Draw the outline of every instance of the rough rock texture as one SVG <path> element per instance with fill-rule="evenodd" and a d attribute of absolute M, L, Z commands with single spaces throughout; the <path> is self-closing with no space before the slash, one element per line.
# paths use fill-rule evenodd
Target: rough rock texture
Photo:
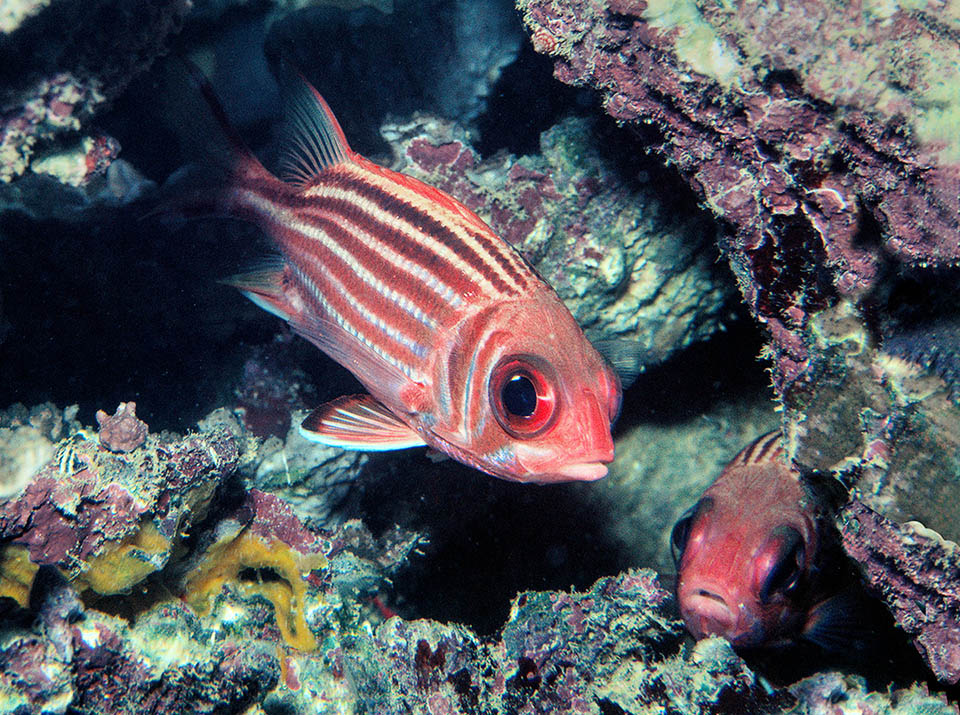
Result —
<path fill-rule="evenodd" d="M 835 672 L 828 672 L 809 677 L 792 686 L 790 690 L 798 699 L 797 707 L 791 711 L 797 715 L 842 715 L 846 713 L 882 713 L 892 715 L 912 715 L 920 712 L 926 715 L 950 715 L 956 712 L 956 707 L 944 695 L 931 695 L 925 685 L 919 685 L 885 694 L 870 691 L 864 679 Z"/>
<path fill-rule="evenodd" d="M 960 146 L 951 127 L 958 110 L 956 92 L 960 52 L 956 43 L 957 15 L 941 4 L 921 3 L 917 9 L 879 4 L 743 2 L 700 6 L 694 2 L 599 3 L 520 0 L 519 5 L 537 51 L 556 57 L 556 77 L 565 82 L 601 89 L 608 114 L 639 128 L 686 175 L 715 214 L 735 230 L 724 247 L 748 305 L 771 332 L 775 384 L 781 393 L 804 372 L 808 351 L 801 332 L 810 317 L 840 294 L 858 298 L 875 286 L 888 259 L 910 266 L 956 265 L 960 258 L 958 229 Z"/>
<path fill-rule="evenodd" d="M 308 413 L 301 409 L 286 416 L 291 423 L 283 439 L 273 435 L 261 440 L 245 426 L 250 412 L 241 407 L 233 411 L 223 408 L 216 410 L 200 422 L 203 431 L 222 429 L 234 436 L 240 446 L 239 473 L 247 487 L 263 490 L 281 496 L 305 523 L 313 527 L 331 527 L 341 522 L 343 517 L 338 508 L 370 458 L 367 453 L 351 451 L 326 446 L 307 440 L 300 435 L 299 425 Z"/>
<path fill-rule="evenodd" d="M 97 437 L 82 429 L 60 441 L 53 459 L 21 468 L 20 491 L 0 503 L 0 536 L 3 552 L 0 562 L 0 592 L 25 606 L 34 576 L 40 566 L 55 566 L 79 588 L 106 595 L 126 592 L 166 565 L 183 532 L 202 518 L 218 483 L 236 470 L 239 455 L 234 439 L 223 431 L 174 439 L 150 436 L 146 444 L 134 452 L 115 454 L 99 444 Z M 8 428 L 14 435 L 24 430 L 32 434 L 38 429 L 28 424 Z M 14 455 L 25 449 L 11 438 L 7 442 Z"/>
<path fill-rule="evenodd" d="M 815 357 L 810 360 L 809 377 L 800 388 L 792 391 L 787 417 L 794 455 L 801 464 L 816 469 L 859 470 L 847 478 L 855 478 L 865 503 L 885 516 L 901 521 L 917 520 L 951 540 L 960 540 L 958 493 L 960 489 L 960 406 L 952 395 L 957 385 L 946 382 L 929 363 L 915 362 L 887 352 L 864 327 L 861 314 L 845 300 L 817 315 L 811 322 L 809 344 Z"/>
<path fill-rule="evenodd" d="M 99 434 L 99 440 L 101 445 L 114 452 L 130 452 L 138 448 L 145 442 L 148 432 L 148 426 L 136 417 L 134 402 L 120 404 L 112 416 L 101 410 L 97 412 L 95 416 L 100 427 Z"/>
<path fill-rule="evenodd" d="M 503 238 L 519 249 L 560 295 L 589 336 L 601 344 L 615 342 L 622 346 L 616 358 L 630 372 L 661 362 L 683 348 L 709 336 L 721 327 L 730 293 L 728 280 L 717 268 L 713 246 L 718 232 L 703 216 L 678 216 L 656 198 L 656 189 L 650 180 L 617 165 L 618 158 L 600 149 L 602 138 L 593 122 L 568 118 L 542 135 L 540 155 L 519 157 L 499 155 L 482 162 L 456 126 L 422 115 L 409 123 L 384 126 L 383 133 L 395 152 L 394 168 L 450 192 L 482 217 Z"/>
<path fill-rule="evenodd" d="M 884 517 L 855 500 L 843 510 L 840 520 L 844 545 L 847 551 L 861 566 L 867 581 L 889 606 L 900 626 L 913 638 L 917 647 L 938 678 L 953 685 L 960 680 L 960 566 L 957 543 L 945 541 L 936 533 L 915 522 L 900 524 Z"/>
<path fill-rule="evenodd" d="M 393 528 L 376 539 L 356 520 L 330 530 L 309 530 L 280 497 L 228 481 L 231 475 L 257 463 L 259 440 L 244 431 L 239 415 L 222 409 L 208 418 L 197 436 L 151 436 L 132 452 L 115 454 L 103 448 L 67 414 L 48 407 L 8 409 L 0 421 L 9 431 L 34 430 L 46 438 L 61 437 L 59 457 L 30 477 L 20 495 L 1 504 L 0 532 L 3 538 L 2 589 L 21 606 L 9 609 L 0 644 L 0 709 L 9 712 L 95 712 L 107 715 L 137 711 L 335 713 L 351 712 L 540 713 L 555 712 L 638 715 L 655 710 L 695 714 L 706 712 L 818 712 L 843 698 L 881 708 L 894 701 L 940 713 L 941 701 L 917 690 L 889 695 L 867 694 L 858 682 L 805 681 L 791 690 L 773 688 L 753 673 L 722 639 L 708 639 L 692 647 L 686 644 L 668 592 L 661 588 L 653 570 L 634 570 L 601 579 L 584 591 L 527 591 L 514 598 L 509 618 L 497 634 L 483 639 L 465 625 L 400 619 L 377 598 L 422 539 L 416 534 Z"/>
<path fill-rule="evenodd" d="M 68 183 L 82 183 L 92 175 L 103 171 L 118 148 L 109 136 L 88 133 L 68 146 L 52 147 L 51 141 L 86 129 L 85 124 L 95 112 L 116 95 L 163 50 L 168 36 L 191 5 L 183 0 L 144 4 L 133 0 L 120 2 L 100 0 L 94 2 L 6 3 L 0 14 L 0 87 L 0 182 L 8 182 L 25 172 L 42 144 L 51 146 L 45 167 L 35 167 L 43 173 L 55 173 Z M 55 167 L 54 154 L 62 165 Z"/>
<path fill-rule="evenodd" d="M 954 684 L 960 677 L 960 652 L 955 644 L 960 636 L 960 611 L 953 595 L 960 586 L 960 559 L 955 542 L 959 539 L 960 499 L 960 407 L 953 396 L 957 385 L 946 382 L 929 361 L 914 362 L 884 351 L 864 327 L 860 313 L 846 300 L 821 312 L 810 321 L 809 343 L 812 354 L 808 380 L 792 392 L 787 412 L 788 441 L 798 463 L 812 469 L 835 472 L 852 489 L 856 499 L 841 520 L 846 551 L 861 564 L 867 580 L 880 592 L 899 624 L 911 637 L 937 677 Z"/>
<path fill-rule="evenodd" d="M 515 598 L 509 619 L 494 642 L 484 642 L 462 626 L 390 619 L 345 660 L 360 685 L 359 698 L 369 710 L 381 713 L 427 712 L 468 713 L 491 712 L 561 713 L 644 712 L 659 708 L 679 713 L 699 713 L 711 703 L 722 703 L 737 712 L 777 712 L 794 700 L 787 693 L 765 689 L 723 640 L 706 640 L 691 651 L 681 649 L 682 627 L 665 613 L 670 596 L 658 586 L 654 573 L 646 569 L 599 580 L 587 593 L 525 592 Z"/>
<path fill-rule="evenodd" d="M 555 76 L 567 83 L 594 87 L 602 93 L 606 111 L 646 139 L 677 168 L 720 220 L 733 229 L 721 244 L 751 312 L 767 330 L 771 372 L 791 456 L 803 467 L 836 473 L 867 507 L 890 521 L 893 541 L 871 529 L 849 536 L 848 551 L 894 553 L 914 547 L 904 523 L 914 520 L 956 542 L 960 488 L 958 376 L 955 284 L 960 255 L 960 149 L 956 133 L 958 68 L 957 13 L 951 4 L 747 3 L 710 4 L 691 2 L 599 3 L 519 0 L 535 49 L 555 58 Z M 933 613 L 943 613 L 936 642 L 888 599 L 893 610 L 939 677 L 955 683 L 954 666 L 937 649 L 960 625 L 958 612 L 941 608 L 938 593 L 957 584 L 951 575 L 914 594 Z M 939 557 L 950 575 L 956 573 L 957 557 L 951 548 Z M 897 580 L 896 564 L 889 564 L 883 578 Z"/>

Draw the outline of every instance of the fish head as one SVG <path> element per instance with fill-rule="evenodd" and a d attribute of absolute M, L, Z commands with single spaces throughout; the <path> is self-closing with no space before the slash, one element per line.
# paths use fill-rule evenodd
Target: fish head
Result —
<path fill-rule="evenodd" d="M 764 476 L 774 480 L 781 477 L 773 469 L 753 480 L 717 483 L 676 523 L 670 541 L 678 568 L 677 597 L 682 616 L 690 633 L 698 639 L 713 635 L 721 636 L 737 647 L 760 647 L 793 640 L 801 634 L 812 604 L 811 592 L 816 568 L 818 541 L 814 521 L 804 509 L 802 499 L 781 485 L 764 484 Z"/>
<path fill-rule="evenodd" d="M 477 340 L 461 339 L 461 346 L 470 345 L 468 366 L 451 371 L 451 380 L 464 385 L 464 417 L 460 431 L 463 449 L 470 453 L 470 462 L 485 471 L 511 481 L 540 483 L 595 480 L 603 477 L 615 455 L 611 429 L 620 411 L 621 389 L 617 374 L 590 343 L 559 299 L 541 306 L 507 304 L 485 316 L 482 325 L 473 326 Z"/>

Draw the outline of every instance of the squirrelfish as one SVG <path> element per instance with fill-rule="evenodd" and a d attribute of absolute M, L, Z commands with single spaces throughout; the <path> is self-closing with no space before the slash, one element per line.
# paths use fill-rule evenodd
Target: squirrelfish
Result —
<path fill-rule="evenodd" d="M 388 450 L 425 445 L 500 478 L 524 482 L 591 480 L 604 476 L 615 454 L 610 430 L 620 408 L 621 390 L 617 375 L 585 337 L 569 310 L 519 253 L 457 199 L 414 178 L 383 168 L 351 150 L 335 117 L 321 95 L 299 75 L 286 80 L 291 129 L 282 179 L 269 172 L 233 132 L 207 81 L 197 78 L 200 88 L 229 139 L 234 160 L 224 188 L 195 207 L 255 222 L 273 241 L 281 255 L 272 264 L 229 281 L 260 306 L 287 321 L 294 330 L 352 372 L 370 393 L 340 398 L 312 412 L 301 425 L 302 434 L 316 441 L 349 449 Z"/>
<path fill-rule="evenodd" d="M 822 500 L 803 484 L 800 472 L 786 460 L 779 431 L 762 436 L 738 453 L 696 503 L 674 526 L 671 541 L 678 570 L 677 595 L 681 614 L 690 633 L 697 638 L 719 634 L 740 648 L 785 644 L 803 637 L 826 646 L 830 638 L 843 584 L 838 568 L 839 558 L 828 536 L 827 510 Z"/>

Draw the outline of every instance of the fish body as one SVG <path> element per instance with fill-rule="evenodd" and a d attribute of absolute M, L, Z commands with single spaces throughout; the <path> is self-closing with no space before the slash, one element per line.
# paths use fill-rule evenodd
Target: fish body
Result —
<path fill-rule="evenodd" d="M 201 88 L 231 142 L 234 159 L 225 188 L 197 202 L 199 211 L 223 213 L 255 223 L 273 240 L 281 256 L 260 270 L 228 280 L 260 306 L 283 318 L 299 333 L 353 373 L 370 394 L 340 398 L 319 408 L 304 421 L 300 431 L 316 441 L 352 449 L 400 449 L 424 444 L 497 477 L 526 483 L 602 478 L 614 454 L 610 427 L 620 408 L 621 390 L 617 375 L 588 341 L 560 298 L 513 249 L 462 203 L 432 186 L 375 164 L 351 150 L 334 115 L 316 90 L 299 76 L 286 82 L 292 123 L 283 180 L 265 169 L 230 128 L 208 84 L 200 80 Z"/>
<path fill-rule="evenodd" d="M 826 632 L 831 600 L 835 606 L 838 581 L 826 533 L 825 509 L 803 484 L 800 473 L 786 460 L 779 431 L 760 437 L 740 452 L 726 467 L 698 501 L 676 524 L 671 538 L 678 570 L 677 597 L 681 614 L 690 633 L 697 638 L 719 634 L 737 647 L 754 647 L 784 644 L 806 636 L 815 641 L 818 630 Z"/>

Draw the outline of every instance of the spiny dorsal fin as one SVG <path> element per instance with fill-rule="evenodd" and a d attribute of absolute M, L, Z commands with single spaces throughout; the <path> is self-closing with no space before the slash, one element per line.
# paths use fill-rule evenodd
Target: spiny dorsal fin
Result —
<path fill-rule="evenodd" d="M 300 427 L 300 432 L 306 439 L 324 444 L 353 450 L 386 451 L 421 446 L 425 444 L 421 436 L 370 395 L 354 395 L 339 398 L 323 405 L 306 417 Z"/>
<path fill-rule="evenodd" d="M 282 161 L 282 179 L 295 185 L 305 186 L 327 168 L 352 159 L 353 153 L 337 120 L 329 106 L 320 94 L 304 77 L 287 62 L 281 64 L 280 79 L 287 120 L 284 155 Z"/>
<path fill-rule="evenodd" d="M 785 462 L 785 453 L 782 446 L 781 433 L 777 431 L 773 431 L 757 438 L 741 451 L 731 463 L 746 465 L 758 465 L 777 461 Z"/>

